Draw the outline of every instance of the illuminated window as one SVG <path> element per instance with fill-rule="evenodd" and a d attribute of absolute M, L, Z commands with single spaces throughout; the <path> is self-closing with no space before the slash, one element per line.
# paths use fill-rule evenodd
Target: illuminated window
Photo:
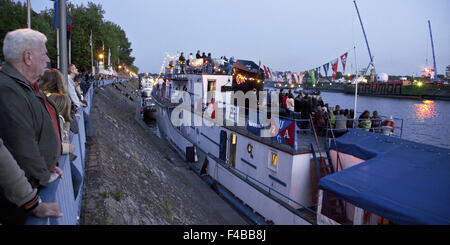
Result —
<path fill-rule="evenodd" d="M 214 80 L 208 80 L 208 90 L 206 91 L 215 91 L 216 89 L 216 81 Z"/>
<path fill-rule="evenodd" d="M 236 143 L 236 135 L 235 134 L 231 134 L 232 138 L 232 144 L 235 145 Z"/>
<path fill-rule="evenodd" d="M 269 151 L 269 160 L 268 167 L 273 170 L 275 171 L 277 170 L 278 162 L 278 157 L 277 153 L 273 151 Z"/>

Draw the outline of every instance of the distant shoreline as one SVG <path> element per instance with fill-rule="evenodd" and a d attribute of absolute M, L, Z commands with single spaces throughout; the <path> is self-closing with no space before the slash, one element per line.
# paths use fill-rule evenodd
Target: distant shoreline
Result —
<path fill-rule="evenodd" d="M 421 100 L 439 100 L 450 101 L 450 96 L 442 96 L 424 95 L 420 96 L 414 95 L 384 95 L 366 94 L 357 94 L 360 96 L 374 97 L 389 98 L 402 99 Z M 319 91 L 324 92 L 342 93 L 350 95 L 355 95 L 351 93 L 346 93 L 340 90 L 332 89 L 318 89 Z"/>

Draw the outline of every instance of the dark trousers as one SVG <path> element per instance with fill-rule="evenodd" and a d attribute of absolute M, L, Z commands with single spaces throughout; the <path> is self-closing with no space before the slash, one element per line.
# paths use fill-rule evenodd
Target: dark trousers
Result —
<path fill-rule="evenodd" d="M 0 195 L 0 223 L 3 225 L 24 225 L 28 214 L 23 208 L 19 207 L 14 204 L 10 202 L 1 194 Z"/>

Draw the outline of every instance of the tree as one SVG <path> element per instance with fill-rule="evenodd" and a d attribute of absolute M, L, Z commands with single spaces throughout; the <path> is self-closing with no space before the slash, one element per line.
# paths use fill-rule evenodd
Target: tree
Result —
<path fill-rule="evenodd" d="M 26 5 L 21 3 L 22 2 L 15 3 L 11 0 L 0 0 L 0 43 L 4 44 L 3 43 L 4 38 L 7 32 L 20 28 L 24 28 L 27 27 L 27 22 Z M 3 52 L 4 51 L 0 50 L 0 60 L 4 60 Z"/>
<path fill-rule="evenodd" d="M 69 2 L 67 7 L 71 9 L 72 26 L 71 45 L 71 62 L 77 65 L 80 71 L 91 71 L 90 43 L 89 45 L 91 30 L 93 34 L 93 47 L 94 59 L 98 61 L 98 55 L 102 50 L 102 43 L 104 43 L 105 51 L 105 62 L 107 63 L 109 48 L 111 49 L 111 65 L 116 68 L 119 61 L 137 74 L 138 68 L 133 65 L 135 58 L 131 56 L 131 44 L 127 39 L 125 31 L 118 25 L 112 22 L 103 20 L 105 12 L 100 4 L 97 5 L 90 2 L 85 6 L 82 4 L 76 6 Z M 20 28 L 26 28 L 26 5 L 19 2 L 16 3 L 11 0 L 0 0 L 0 40 L 2 44 L 4 37 L 8 31 Z M 39 31 L 47 36 L 47 53 L 51 61 L 51 67 L 57 67 L 56 31 L 53 27 L 53 21 L 55 12 L 53 8 L 41 11 L 41 13 L 33 13 L 31 28 Z M 0 60 L 4 59 L 0 49 Z"/>

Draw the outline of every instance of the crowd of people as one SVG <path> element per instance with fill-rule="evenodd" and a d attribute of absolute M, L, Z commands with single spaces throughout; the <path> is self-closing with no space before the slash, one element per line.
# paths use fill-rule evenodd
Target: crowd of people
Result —
<path fill-rule="evenodd" d="M 92 135 L 89 116 L 83 109 L 88 106 L 84 96 L 94 78 L 86 73 L 80 75 L 75 64 L 68 65 L 68 76 L 66 80 L 58 69 L 47 69 L 47 64 L 50 60 L 47 55 L 46 45 L 47 39 L 45 35 L 32 29 L 18 29 L 8 32 L 4 38 L 2 49 L 5 61 L 0 67 L 0 223 L 5 225 L 14 224 L 24 224 L 28 215 L 33 214 L 38 217 L 62 217 L 58 203 L 46 203 L 39 197 L 39 191 L 57 179 L 63 177 L 63 171 L 57 166 L 60 155 L 69 154 L 71 162 L 76 159 L 75 146 L 70 144 L 69 134 L 79 134 L 78 124 L 76 120 L 83 113 L 86 132 L 87 145 L 92 143 Z"/>
<path fill-rule="evenodd" d="M 215 73 L 230 74 L 232 70 L 233 65 L 235 61 L 233 56 L 229 59 L 225 56 L 221 56 L 220 59 L 213 59 L 210 52 L 206 55 L 205 51 L 201 53 L 198 49 L 194 59 L 193 53 L 190 53 L 188 59 L 184 55 L 183 51 L 178 58 L 178 64 L 176 64 L 180 66 L 180 73 L 184 74 L 187 73 Z M 173 60 L 172 63 L 169 63 L 169 67 L 174 67 Z"/>
<path fill-rule="evenodd" d="M 338 105 L 331 107 L 323 101 L 322 97 L 318 97 L 315 95 L 310 96 L 309 94 L 300 92 L 295 97 L 290 88 L 286 94 L 283 89 L 280 89 L 279 97 L 280 115 L 286 117 L 293 119 L 301 119 L 297 121 L 302 133 L 306 133 L 310 127 L 309 123 L 311 118 L 316 131 L 319 136 L 324 136 L 327 132 L 331 133 L 331 129 L 335 137 L 339 137 L 347 132 L 349 128 L 360 128 L 363 130 L 378 133 L 382 133 L 386 135 L 392 135 L 395 129 L 395 125 L 392 115 L 383 121 L 377 111 L 373 111 L 371 116 L 369 111 L 365 110 L 355 121 L 354 109 L 343 109 Z"/>

